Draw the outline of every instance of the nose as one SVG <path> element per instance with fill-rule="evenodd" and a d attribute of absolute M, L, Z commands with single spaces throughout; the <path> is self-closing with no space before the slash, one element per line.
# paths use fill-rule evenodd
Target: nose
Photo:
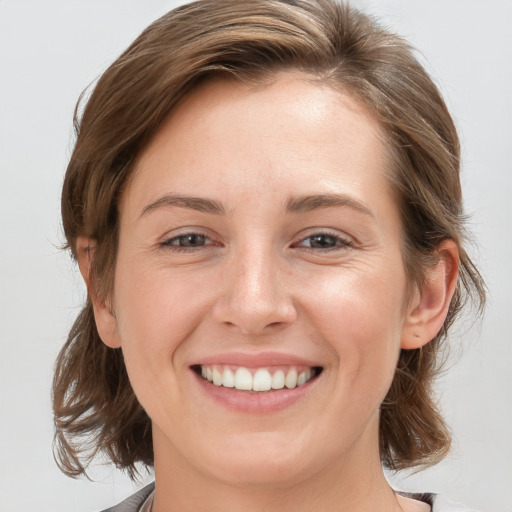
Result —
<path fill-rule="evenodd" d="M 213 309 L 213 316 L 217 322 L 246 334 L 265 334 L 285 327 L 295 321 L 297 314 L 289 284 L 292 278 L 287 271 L 283 262 L 277 262 L 278 258 L 270 253 L 265 254 L 259 251 L 245 251 L 237 257 L 235 261 L 231 261 L 227 270 L 228 277 L 221 286 L 222 290 Z"/>

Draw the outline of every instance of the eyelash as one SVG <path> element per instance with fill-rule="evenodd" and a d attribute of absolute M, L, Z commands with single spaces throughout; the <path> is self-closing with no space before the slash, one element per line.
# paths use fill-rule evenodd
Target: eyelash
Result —
<path fill-rule="evenodd" d="M 315 252 L 319 251 L 324 253 L 327 252 L 351 248 L 355 247 L 352 241 L 335 233 L 327 231 L 319 231 L 314 233 L 313 233 L 292 244 L 292 248 L 301 247 L 310 252 Z M 205 247 L 210 247 L 216 245 L 208 236 L 200 232 L 192 231 L 179 234 L 161 242 L 160 246 L 177 253 L 192 253 L 202 249 Z M 329 238 L 336 244 L 332 247 L 322 248 L 307 246 L 301 246 L 305 241 L 313 239 L 315 237 L 322 237 Z M 176 245 L 175 242 L 188 237 L 202 237 L 204 242 L 208 241 L 211 243 L 203 243 L 202 245 L 192 246 L 188 246 Z"/>

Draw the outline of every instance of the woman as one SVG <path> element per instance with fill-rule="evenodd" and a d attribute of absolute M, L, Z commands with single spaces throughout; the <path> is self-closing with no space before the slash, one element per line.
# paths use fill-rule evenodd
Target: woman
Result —
<path fill-rule="evenodd" d="M 377 26 L 366 15 L 329 0 L 311 1 L 203 1 L 174 10 L 150 26 L 101 77 L 77 125 L 78 137 L 65 178 L 62 206 L 65 235 L 90 293 L 57 363 L 54 387 L 57 447 L 62 469 L 69 475 L 83 474 L 91 457 L 99 451 L 133 475 L 139 462 L 155 469 L 155 483 L 116 510 L 320 510 L 457 510 L 435 495 L 407 496 L 393 492 L 384 478 L 382 466 L 398 469 L 435 464 L 446 454 L 451 440 L 430 393 L 440 346 L 468 294 L 484 303 L 482 280 L 465 251 L 457 134 L 441 96 L 404 41 Z M 86 435 L 90 444 L 76 443 Z"/>

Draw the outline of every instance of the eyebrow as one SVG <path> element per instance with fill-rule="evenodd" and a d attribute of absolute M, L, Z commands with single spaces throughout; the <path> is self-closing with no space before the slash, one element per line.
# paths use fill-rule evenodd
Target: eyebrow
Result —
<path fill-rule="evenodd" d="M 370 209 L 362 203 L 347 195 L 343 194 L 317 194 L 298 197 L 289 199 L 286 205 L 286 213 L 304 213 L 323 208 L 342 207 L 349 207 L 373 218 L 374 216 Z M 224 206 L 219 202 L 214 200 L 198 197 L 167 194 L 157 199 L 146 206 L 142 210 L 140 216 L 161 207 L 170 206 L 185 208 L 216 215 L 224 215 L 225 211 Z"/>
<path fill-rule="evenodd" d="M 309 212 L 318 209 L 336 207 L 349 207 L 371 217 L 374 217 L 373 213 L 366 205 L 350 196 L 343 194 L 319 194 L 315 195 L 309 195 L 296 198 L 292 198 L 287 202 L 286 209 L 286 213 L 300 213 Z"/>
<path fill-rule="evenodd" d="M 187 208 L 201 212 L 224 216 L 225 212 L 223 205 L 219 202 L 214 200 L 197 197 L 177 195 L 170 195 L 165 195 L 157 199 L 146 206 L 142 209 L 140 216 L 142 216 L 151 211 L 161 207 L 168 206 Z"/>

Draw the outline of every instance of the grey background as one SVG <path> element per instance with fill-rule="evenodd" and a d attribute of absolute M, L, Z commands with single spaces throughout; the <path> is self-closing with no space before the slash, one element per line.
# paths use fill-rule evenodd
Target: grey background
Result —
<path fill-rule="evenodd" d="M 106 466 L 96 465 L 91 474 L 95 481 L 72 480 L 59 473 L 51 456 L 52 426 L 50 395 L 53 362 L 84 297 L 84 290 L 76 268 L 59 248 L 63 240 L 59 217 L 60 185 L 72 145 L 72 112 L 79 93 L 98 76 L 147 24 L 176 5 L 172 0 L 46 1 L 4 0 L 0 2 L 0 460 L 0 512 L 98 511 L 130 494 L 135 487 L 127 478 Z M 460 130 L 463 146 L 463 181 L 466 205 L 477 246 L 472 253 L 480 264 L 491 294 L 484 320 L 475 324 L 469 314 L 451 339 L 453 367 L 441 378 L 438 388 L 441 404 L 455 435 L 454 449 L 448 459 L 433 469 L 410 476 L 389 476 L 401 488 L 443 492 L 484 512 L 512 512 L 512 399 L 512 339 L 512 92 L 512 2 L 508 0 L 391 0 L 379 1 L 353 0 L 353 4 L 380 15 L 385 24 L 407 37 L 421 52 L 421 58 L 444 93 Z"/>

